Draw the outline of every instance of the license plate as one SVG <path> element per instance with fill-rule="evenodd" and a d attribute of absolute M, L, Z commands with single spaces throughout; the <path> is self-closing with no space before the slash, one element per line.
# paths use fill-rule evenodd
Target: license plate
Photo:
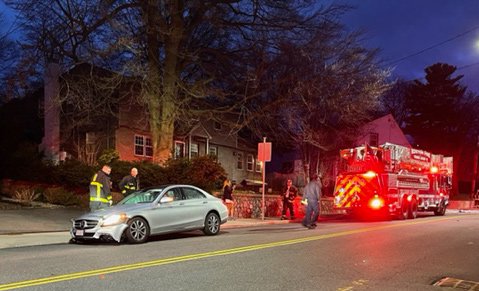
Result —
<path fill-rule="evenodd" d="M 83 236 L 84 234 L 84 230 L 76 230 L 75 233 L 76 236 Z"/>

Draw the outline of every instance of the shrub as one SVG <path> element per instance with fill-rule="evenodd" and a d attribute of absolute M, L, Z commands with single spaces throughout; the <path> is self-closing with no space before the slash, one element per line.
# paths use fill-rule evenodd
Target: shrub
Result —
<path fill-rule="evenodd" d="M 95 170 L 94 168 L 81 162 L 77 160 L 68 160 L 56 166 L 52 166 L 52 176 L 50 180 L 55 184 L 59 184 L 64 185 L 68 187 L 88 187 Z"/>
<path fill-rule="evenodd" d="M 207 156 L 203 156 L 192 159 L 186 172 L 186 176 L 188 177 L 188 183 L 199 187 L 204 189 L 208 191 L 212 191 L 217 187 L 218 181 L 224 180 L 224 178 L 226 175 L 225 171 L 215 160 Z"/>
<path fill-rule="evenodd" d="M 34 201 L 40 197 L 41 193 L 37 192 L 33 187 L 19 187 L 14 193 L 13 198 L 23 202 L 30 202 Z"/>
<path fill-rule="evenodd" d="M 47 188 L 43 194 L 45 199 L 48 203 L 67 206 L 76 206 L 80 205 L 80 198 L 72 192 L 71 192 L 67 190 L 62 187 L 54 187 L 52 188 Z"/>

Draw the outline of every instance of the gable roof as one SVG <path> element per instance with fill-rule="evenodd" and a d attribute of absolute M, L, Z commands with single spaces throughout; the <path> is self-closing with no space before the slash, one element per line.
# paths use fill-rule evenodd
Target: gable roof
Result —
<path fill-rule="evenodd" d="M 363 145 L 369 142 L 370 134 L 374 133 L 378 134 L 378 143 L 379 145 L 383 144 L 387 142 L 399 145 L 410 147 L 410 144 L 407 139 L 402 130 L 392 115 L 393 114 L 389 114 L 374 120 L 368 123 L 361 127 L 360 133 L 356 139 L 355 144 L 356 146 Z"/>

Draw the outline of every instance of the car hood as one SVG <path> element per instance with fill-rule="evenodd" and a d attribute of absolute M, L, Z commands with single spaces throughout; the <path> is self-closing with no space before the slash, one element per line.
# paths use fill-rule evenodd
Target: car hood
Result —
<path fill-rule="evenodd" d="M 84 214 L 76 219 L 98 219 L 108 215 L 115 214 L 122 212 L 126 213 L 128 215 L 132 212 L 133 212 L 149 208 L 151 207 L 151 203 L 146 203 L 142 204 L 129 204 L 117 205 L 107 208 L 98 210 Z"/>

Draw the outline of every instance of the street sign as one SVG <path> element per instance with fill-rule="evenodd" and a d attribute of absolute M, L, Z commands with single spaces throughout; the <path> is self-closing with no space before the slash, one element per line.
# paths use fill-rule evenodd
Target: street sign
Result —
<path fill-rule="evenodd" d="M 258 143 L 258 160 L 264 162 L 269 162 L 271 161 L 272 147 L 272 143 L 270 142 L 261 142 L 263 143 Z"/>

